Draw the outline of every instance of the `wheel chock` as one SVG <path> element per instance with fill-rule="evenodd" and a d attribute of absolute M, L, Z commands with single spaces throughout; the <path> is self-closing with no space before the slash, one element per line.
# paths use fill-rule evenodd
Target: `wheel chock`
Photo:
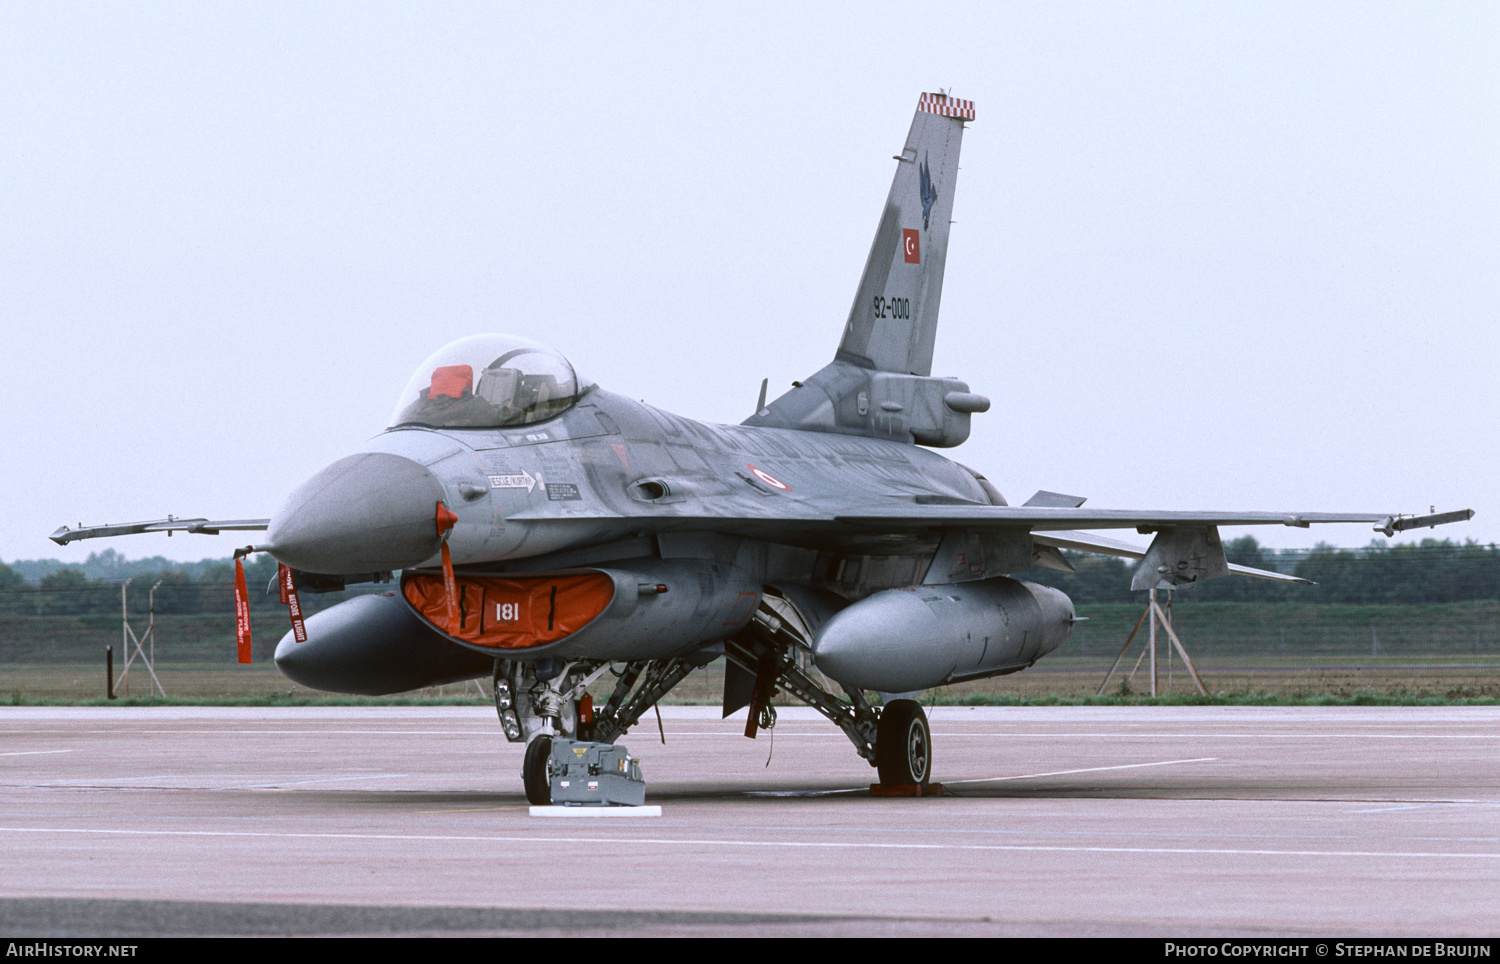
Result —
<path fill-rule="evenodd" d="M 882 785 L 878 784 L 870 784 L 870 794 L 875 797 L 915 797 L 938 796 L 943 795 L 944 789 L 942 783 Z"/>

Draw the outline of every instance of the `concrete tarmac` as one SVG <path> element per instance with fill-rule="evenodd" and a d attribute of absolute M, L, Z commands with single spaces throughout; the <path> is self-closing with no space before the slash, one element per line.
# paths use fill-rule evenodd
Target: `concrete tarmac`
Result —
<path fill-rule="evenodd" d="M 1405 936 L 1478 937 L 1500 935 L 1500 708 L 939 708 L 933 712 L 935 775 L 949 792 L 927 799 L 871 798 L 873 773 L 836 729 L 804 709 L 783 709 L 776 729 L 751 742 L 712 708 L 664 707 L 665 746 L 651 714 L 623 741 L 641 761 L 659 818 L 555 819 L 529 817 L 519 775 L 522 747 L 505 743 L 492 711 L 472 708 L 0 709 L 0 936 L 212 934 L 836 935 Z"/>

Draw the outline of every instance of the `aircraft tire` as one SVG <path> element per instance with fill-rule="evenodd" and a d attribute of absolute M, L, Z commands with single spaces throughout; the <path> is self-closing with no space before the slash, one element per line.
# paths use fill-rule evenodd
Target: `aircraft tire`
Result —
<path fill-rule="evenodd" d="M 901 699 L 887 704 L 882 711 L 877 729 L 876 750 L 877 771 L 881 785 L 926 785 L 930 779 L 932 746 L 930 726 L 922 707 L 916 701 Z"/>
<path fill-rule="evenodd" d="M 549 763 L 552 741 L 550 736 L 543 735 L 535 738 L 527 745 L 523 765 L 523 781 L 527 798 L 530 804 L 538 806 L 547 806 L 551 804 Z"/>

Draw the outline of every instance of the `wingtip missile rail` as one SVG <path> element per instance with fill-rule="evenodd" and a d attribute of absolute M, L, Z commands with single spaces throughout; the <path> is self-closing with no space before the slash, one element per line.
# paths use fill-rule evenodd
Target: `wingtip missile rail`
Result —
<path fill-rule="evenodd" d="M 1391 538 L 1395 533 L 1423 527 L 1431 528 L 1439 525 L 1471 519 L 1475 513 L 1471 508 L 1421 516 L 1406 517 L 1398 516 L 1389 517 L 1374 527 L 1374 531 L 1380 532 Z"/>
<path fill-rule="evenodd" d="M 54 543 L 65 546 L 72 542 L 86 539 L 155 532 L 165 532 L 169 534 L 178 531 L 200 534 L 216 535 L 223 531 L 262 531 L 268 528 L 269 519 L 213 520 L 203 518 L 181 519 L 169 516 L 165 519 L 129 523 L 72 528 L 62 525 L 48 537 Z"/>

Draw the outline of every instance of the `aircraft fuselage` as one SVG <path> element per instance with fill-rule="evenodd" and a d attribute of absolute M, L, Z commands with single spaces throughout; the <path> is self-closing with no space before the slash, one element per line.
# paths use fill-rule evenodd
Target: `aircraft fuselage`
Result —
<path fill-rule="evenodd" d="M 913 565 L 936 546 L 936 536 L 917 533 L 861 532 L 831 525 L 828 505 L 886 505 L 940 502 L 989 504 L 973 474 L 931 451 L 894 441 L 771 428 L 719 425 L 683 418 L 617 394 L 594 388 L 566 413 L 545 422 L 509 429 L 462 430 L 404 427 L 383 433 L 300 488 L 273 518 L 269 538 L 277 557 L 303 571 L 336 574 L 437 565 L 435 532 L 426 545 L 381 544 L 391 526 L 371 525 L 369 491 L 392 485 L 392 456 L 429 473 L 434 484 L 414 486 L 409 478 L 399 478 L 412 528 L 429 525 L 436 497 L 458 516 L 448 541 L 454 566 L 509 570 L 602 562 L 636 550 L 619 544 L 636 538 L 656 542 L 642 550 L 654 555 L 686 534 L 717 534 L 814 552 L 907 557 Z M 909 565 L 903 578 L 884 580 L 877 588 L 914 582 Z M 350 545 L 359 532 L 369 544 Z M 335 528 L 344 528 L 343 538 L 329 538 Z"/>

